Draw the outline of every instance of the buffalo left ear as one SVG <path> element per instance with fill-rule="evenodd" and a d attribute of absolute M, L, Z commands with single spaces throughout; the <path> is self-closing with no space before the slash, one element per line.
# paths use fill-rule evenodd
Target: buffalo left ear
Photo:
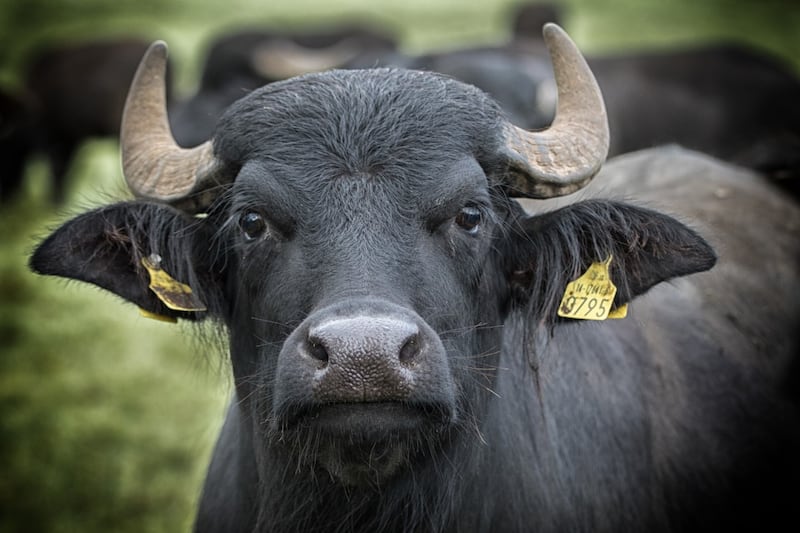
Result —
<path fill-rule="evenodd" d="M 662 281 L 710 269 L 716 263 L 716 254 L 709 244 L 693 230 L 671 217 L 654 211 L 614 201 L 590 200 L 581 202 L 547 213 L 521 219 L 510 235 L 505 252 L 506 270 L 515 300 L 530 302 L 545 320 L 555 320 L 557 309 L 568 283 L 582 275 L 592 263 L 600 263 L 613 256 L 609 272 L 617 290 L 613 305 L 618 308 Z"/>
<path fill-rule="evenodd" d="M 202 220 L 188 216 L 170 207 L 138 202 L 117 204 L 83 214 L 65 223 L 37 247 L 30 259 L 30 268 L 39 274 L 59 276 L 91 283 L 116 294 L 138 306 L 147 313 L 170 319 L 179 318 L 195 320 L 205 316 L 205 300 L 214 286 L 213 269 L 196 263 L 205 255 L 197 252 L 202 244 L 211 242 Z M 151 279 L 154 275 L 162 280 L 163 291 L 150 289 Z M 170 290 L 180 292 L 177 296 L 163 295 Z M 163 288 L 163 280 L 173 284 Z"/>

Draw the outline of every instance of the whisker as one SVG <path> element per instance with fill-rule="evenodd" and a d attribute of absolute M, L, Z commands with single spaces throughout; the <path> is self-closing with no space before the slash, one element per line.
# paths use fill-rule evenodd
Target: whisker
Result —
<path fill-rule="evenodd" d="M 480 324 L 471 325 L 445 330 L 438 332 L 439 336 L 444 336 L 458 334 L 462 334 L 471 333 L 475 331 L 480 331 L 503 328 L 505 326 L 501 324 L 494 324 L 478 323 Z"/>
<path fill-rule="evenodd" d="M 488 392 L 498 398 L 502 398 L 503 397 L 489 387 L 481 384 L 479 383 L 480 386 Z"/>
<path fill-rule="evenodd" d="M 250 316 L 251 320 L 258 322 L 263 323 L 274 325 L 284 328 L 289 328 L 294 329 L 294 325 L 290 323 L 276 321 L 256 316 Z"/>

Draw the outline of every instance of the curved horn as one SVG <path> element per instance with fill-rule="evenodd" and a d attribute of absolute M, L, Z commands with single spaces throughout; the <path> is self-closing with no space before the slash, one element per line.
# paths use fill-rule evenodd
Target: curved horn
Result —
<path fill-rule="evenodd" d="M 555 118 L 548 129 L 537 132 L 530 132 L 508 123 L 504 127 L 504 151 L 510 166 L 507 184 L 510 196 L 520 196 L 532 198 L 547 198 L 569 194 L 585 186 L 597 172 L 605 160 L 609 147 L 609 131 L 606 111 L 601 92 L 592 73 L 577 47 L 567 34 L 557 24 L 549 23 L 544 26 L 543 34 L 550 53 L 558 90 L 558 100 Z"/>
<path fill-rule="evenodd" d="M 167 45 L 162 41 L 156 41 L 150 45 L 140 63 L 133 80 L 126 101 L 121 126 L 120 138 L 123 173 L 130 189 L 136 196 L 175 204 L 183 209 L 197 211 L 206 206 L 212 197 L 208 194 L 188 199 L 218 183 L 214 178 L 220 176 L 221 165 L 213 156 L 212 143 L 208 141 L 194 148 L 185 149 L 178 146 L 172 135 L 167 116 L 165 82 L 167 62 Z"/>

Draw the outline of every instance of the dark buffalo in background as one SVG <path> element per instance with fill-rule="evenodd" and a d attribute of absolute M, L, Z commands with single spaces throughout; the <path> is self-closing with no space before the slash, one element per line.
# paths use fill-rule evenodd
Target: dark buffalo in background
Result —
<path fill-rule="evenodd" d="M 195 146 L 209 139 L 217 121 L 228 106 L 251 91 L 266 84 L 301 74 L 335 68 L 373 67 L 397 48 L 396 39 L 389 31 L 366 25 L 351 24 L 299 30 L 257 29 L 222 35 L 211 43 L 204 63 L 198 89 L 192 97 L 172 107 L 170 119 L 175 137 L 183 146 Z"/>
<path fill-rule="evenodd" d="M 685 49 L 588 58 L 603 92 L 607 106 L 612 134 L 611 153 L 620 153 L 672 142 L 758 170 L 778 179 L 800 179 L 800 78 L 789 67 L 767 53 L 743 45 L 720 44 Z"/>
<path fill-rule="evenodd" d="M 34 108 L 32 100 L 23 92 L 13 92 L 6 90 L 0 90 L 0 161 L 2 161 L 2 173 L 0 173 L 0 203 L 4 203 L 12 199 L 21 187 L 27 161 L 35 147 L 34 114 Z"/>
<path fill-rule="evenodd" d="M 121 38 L 79 43 L 48 44 L 33 51 L 26 65 L 23 86 L 29 98 L 27 123 L 30 131 L 24 139 L 29 143 L 23 153 L 30 155 L 37 153 L 44 155 L 48 163 L 52 180 L 52 198 L 57 203 L 63 203 L 67 176 L 78 149 L 89 139 L 118 136 L 122 112 L 130 83 L 139 61 L 150 42 L 132 38 Z M 18 188 L 24 168 L 18 166 L 2 174 L 4 200 Z M 14 149 L 3 140 L 3 151 Z"/>
<path fill-rule="evenodd" d="M 559 106 L 552 128 L 534 133 L 512 125 L 494 102 L 474 87 L 440 75 L 401 70 L 338 70 L 275 83 L 239 99 L 223 116 L 212 140 L 191 150 L 180 149 L 165 126 L 167 110 L 159 80 L 167 51 L 156 44 L 136 78 L 121 136 L 124 175 L 139 200 L 106 206 L 66 222 L 38 247 L 30 263 L 37 272 L 92 282 L 153 313 L 177 319 L 218 321 L 227 331 L 236 390 L 212 461 L 196 523 L 196 531 L 747 531 L 796 526 L 798 411 L 787 385 L 800 319 L 799 206 L 752 172 L 671 146 L 611 160 L 587 188 L 608 150 L 608 131 L 600 93 L 578 51 L 557 27 L 547 29 L 559 82 Z M 630 317 L 589 324 L 556 316 L 568 283 L 598 261 L 607 261 L 618 290 L 604 311 L 630 303 Z M 149 289 L 150 271 L 173 276 L 187 287 Z M 682 220 L 651 210 L 655 205 Z"/>

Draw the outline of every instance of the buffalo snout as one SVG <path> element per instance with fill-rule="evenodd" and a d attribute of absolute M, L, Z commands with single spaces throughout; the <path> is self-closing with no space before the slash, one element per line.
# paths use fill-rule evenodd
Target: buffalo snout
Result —
<path fill-rule="evenodd" d="M 422 422 L 433 416 L 448 422 L 455 414 L 455 391 L 445 348 L 437 333 L 414 311 L 387 302 L 361 301 L 329 306 L 311 314 L 287 339 L 279 357 L 275 386 L 274 408 L 277 422 L 284 424 L 302 421 L 334 431 L 339 421 L 372 434 L 378 428 L 383 431 L 409 430 L 415 427 L 408 421 L 417 418 Z M 325 418 L 337 419 L 337 424 L 331 424 Z"/>
<path fill-rule="evenodd" d="M 430 449 L 456 421 L 456 389 L 444 345 L 435 331 L 415 312 L 403 306 L 375 300 L 352 300 L 313 311 L 286 340 L 278 358 L 274 384 L 269 432 L 277 444 L 288 445 L 290 450 L 305 450 L 296 459 L 320 466 L 346 485 L 378 484 L 398 471 L 422 450 Z"/>

